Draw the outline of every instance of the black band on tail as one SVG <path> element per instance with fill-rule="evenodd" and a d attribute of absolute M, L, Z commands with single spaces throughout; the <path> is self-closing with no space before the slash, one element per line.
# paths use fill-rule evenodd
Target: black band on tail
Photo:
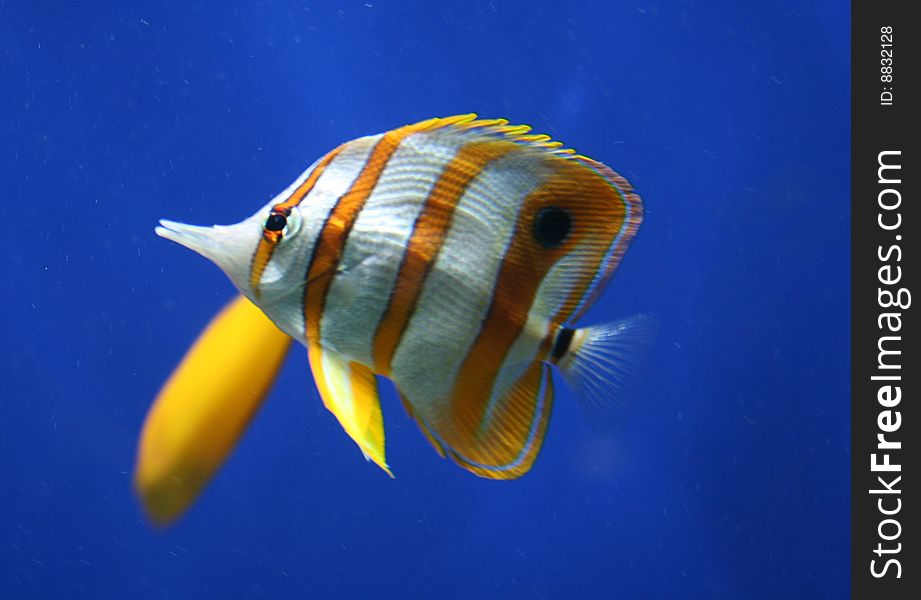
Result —
<path fill-rule="evenodd" d="M 551 359 L 553 363 L 558 362 L 567 352 L 570 346 L 575 330 L 567 327 L 562 327 L 554 343 L 551 353 Z"/>

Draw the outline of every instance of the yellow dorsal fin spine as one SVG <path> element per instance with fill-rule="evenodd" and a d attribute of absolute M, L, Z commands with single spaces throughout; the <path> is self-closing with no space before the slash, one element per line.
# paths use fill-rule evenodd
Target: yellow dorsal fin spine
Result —
<path fill-rule="evenodd" d="M 410 126 L 417 131 L 434 131 L 442 128 L 453 127 L 465 130 L 479 130 L 487 134 L 494 134 L 518 143 L 551 151 L 554 154 L 569 159 L 575 158 L 582 160 L 587 158 L 577 154 L 573 149 L 565 148 L 563 143 L 552 139 L 550 135 L 530 133 L 533 129 L 527 125 L 510 125 L 508 120 L 503 118 L 487 119 L 479 119 L 475 113 L 469 113 L 445 117 L 429 119 Z"/>
<path fill-rule="evenodd" d="M 470 113 L 468 114 L 464 114 L 432 119 L 424 122 L 426 124 L 425 129 L 434 128 L 438 128 L 453 125 L 468 125 L 476 121 L 477 117 L 476 113 Z"/>
<path fill-rule="evenodd" d="M 503 127 L 499 130 L 507 136 L 521 138 L 526 134 L 531 131 L 531 127 L 527 125 L 517 125 L 515 126 L 510 125 Z"/>

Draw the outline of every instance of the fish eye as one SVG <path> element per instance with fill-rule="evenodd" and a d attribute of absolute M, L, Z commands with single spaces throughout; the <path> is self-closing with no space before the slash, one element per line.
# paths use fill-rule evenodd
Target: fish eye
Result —
<path fill-rule="evenodd" d="M 270 214 L 265 223 L 264 227 L 266 231 L 280 232 L 284 230 L 287 225 L 287 217 L 283 214 L 277 213 Z"/>
<path fill-rule="evenodd" d="M 295 210 L 290 212 L 273 210 L 267 217 L 263 224 L 264 234 L 270 236 L 275 244 L 293 236 L 299 230 L 301 221 L 299 213 Z"/>
<path fill-rule="evenodd" d="M 572 227 L 572 220 L 570 214 L 562 208 L 552 206 L 543 208 L 537 212 L 533 224 L 533 235 L 535 239 L 542 247 L 550 249 L 558 248 L 567 239 Z"/>

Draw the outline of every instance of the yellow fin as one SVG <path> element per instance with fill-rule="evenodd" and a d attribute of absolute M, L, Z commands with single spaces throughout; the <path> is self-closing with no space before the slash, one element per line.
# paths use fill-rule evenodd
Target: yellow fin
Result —
<path fill-rule="evenodd" d="M 474 113 L 465 114 L 429 119 L 410 126 L 415 130 L 422 132 L 442 129 L 455 128 L 459 130 L 478 130 L 487 135 L 494 135 L 523 145 L 545 149 L 556 155 L 565 158 L 577 158 L 574 149 L 564 148 L 562 142 L 552 140 L 551 136 L 544 134 L 534 134 L 530 133 L 532 129 L 529 125 L 510 125 L 508 120 L 503 118 L 489 119 L 481 119 Z M 578 155 L 580 159 L 585 157 Z"/>
<path fill-rule="evenodd" d="M 437 126 L 458 125 L 467 125 L 474 122 L 477 118 L 476 113 L 469 113 L 467 114 L 456 115 L 437 119 Z"/>
<path fill-rule="evenodd" d="M 385 453 L 385 437 L 376 379 L 374 373 L 367 367 L 359 363 L 349 361 L 335 352 L 312 343 L 308 350 L 311 369 L 320 394 L 326 408 L 334 414 L 346 432 L 358 445 L 366 459 L 374 462 L 391 477 L 394 477 L 386 462 Z"/>
<path fill-rule="evenodd" d="M 149 517 L 158 525 L 170 524 L 187 509 L 230 453 L 267 394 L 291 345 L 291 338 L 279 330 L 258 308 L 242 297 L 238 297 L 215 317 L 190 349 L 164 386 L 147 414 L 140 438 L 134 476 L 134 486 Z"/>

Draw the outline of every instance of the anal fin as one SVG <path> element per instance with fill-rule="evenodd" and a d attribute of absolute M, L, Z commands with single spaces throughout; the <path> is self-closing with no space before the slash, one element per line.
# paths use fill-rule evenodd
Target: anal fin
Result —
<path fill-rule="evenodd" d="M 530 470 L 541 448 L 548 424 L 553 402 L 553 388 L 550 366 L 535 360 L 509 377 L 507 382 L 501 379 L 492 397 L 474 398 L 461 396 L 453 399 L 458 406 L 444 404 L 442 410 L 432 410 L 431 405 L 417 404 L 410 397 L 406 403 L 410 412 L 437 450 L 449 456 L 461 467 L 481 477 L 493 479 L 512 479 L 520 477 Z M 413 410 L 414 407 L 427 407 L 429 410 Z M 484 411 L 473 407 L 486 407 Z"/>
<path fill-rule="evenodd" d="M 376 378 L 371 369 L 364 365 L 347 359 L 338 353 L 316 344 L 311 344 L 308 349 L 309 360 L 314 379 L 324 404 L 336 417 L 348 435 L 356 442 L 366 459 L 372 461 L 392 477 L 394 477 L 386 462 L 385 451 L 385 437 Z"/>
<path fill-rule="evenodd" d="M 415 421 L 427 440 L 433 447 L 442 459 L 446 456 L 444 448 L 439 440 L 434 436 L 425 423 L 418 415 L 416 415 L 411 403 L 407 399 L 401 391 L 399 395 L 404 408 L 408 415 Z"/>

